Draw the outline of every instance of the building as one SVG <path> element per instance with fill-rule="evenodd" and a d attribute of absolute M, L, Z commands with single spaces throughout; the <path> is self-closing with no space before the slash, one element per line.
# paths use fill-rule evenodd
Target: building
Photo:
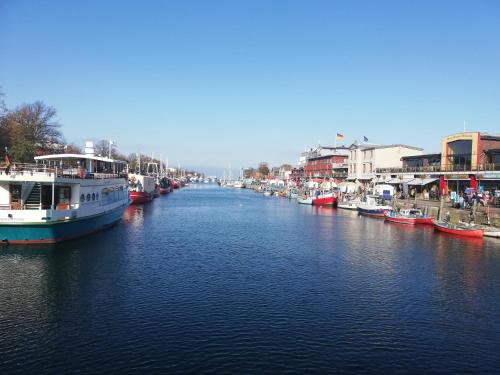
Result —
<path fill-rule="evenodd" d="M 433 192 L 446 194 L 450 191 L 463 192 L 468 188 L 483 190 L 500 190 L 500 135 L 493 135 L 477 132 L 463 132 L 444 137 L 441 142 L 441 153 L 406 156 L 401 158 L 401 167 L 384 168 L 378 165 L 375 172 L 379 181 L 397 185 L 407 182 L 410 187 L 414 186 L 422 192 Z"/>
<path fill-rule="evenodd" d="M 419 171 L 430 172 L 439 172 L 441 164 L 441 153 L 434 153 L 432 154 L 428 154 L 409 156 L 402 157 L 402 167 L 404 171 L 411 172 Z"/>
<path fill-rule="evenodd" d="M 463 191 L 468 187 L 476 190 L 480 185 L 484 189 L 488 190 L 490 189 L 495 190 L 500 189 L 500 135 L 491 135 L 486 133 L 476 132 L 463 132 L 443 137 L 441 144 L 441 166 L 440 191 L 448 192 L 448 190 L 453 190 L 458 192 Z"/>
<path fill-rule="evenodd" d="M 347 166 L 348 148 L 344 146 L 338 147 L 331 147 L 319 146 L 316 148 L 308 151 L 300 156 L 306 158 L 303 168 L 302 176 L 308 178 L 315 178 L 343 180 L 347 177 Z"/>
<path fill-rule="evenodd" d="M 377 180 L 389 177 L 392 169 L 396 169 L 400 170 L 403 166 L 402 158 L 409 156 L 417 156 L 422 155 L 423 149 L 411 146 L 400 144 L 385 145 L 361 144 L 354 143 L 349 149 L 349 156 L 347 161 L 348 167 L 348 180 L 355 181 L 355 180 L 367 183 L 373 180 Z M 382 170 L 387 170 L 387 175 L 379 174 Z"/>

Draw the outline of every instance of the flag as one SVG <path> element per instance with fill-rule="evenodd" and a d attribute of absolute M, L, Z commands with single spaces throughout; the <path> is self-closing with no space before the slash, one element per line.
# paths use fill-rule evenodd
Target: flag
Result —
<path fill-rule="evenodd" d="M 367 142 L 368 140 L 368 139 L 365 135 L 363 138 L 364 142 Z"/>
<path fill-rule="evenodd" d="M 344 137 L 343 134 L 337 133 L 336 136 L 336 140 L 343 140 Z"/>
<path fill-rule="evenodd" d="M 12 160 L 7 147 L 5 147 L 5 163 L 6 165 L 5 170 L 5 174 L 9 174 L 12 162 Z"/>

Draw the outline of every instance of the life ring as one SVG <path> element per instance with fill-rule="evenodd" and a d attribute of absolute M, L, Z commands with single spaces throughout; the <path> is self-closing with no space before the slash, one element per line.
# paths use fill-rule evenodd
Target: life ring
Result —
<path fill-rule="evenodd" d="M 86 170 L 83 168 L 81 168 L 79 172 L 81 180 L 82 179 L 84 179 L 86 175 Z"/>

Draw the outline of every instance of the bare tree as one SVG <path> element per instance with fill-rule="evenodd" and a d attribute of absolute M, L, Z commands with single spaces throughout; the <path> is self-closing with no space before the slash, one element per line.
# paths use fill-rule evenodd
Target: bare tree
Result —
<path fill-rule="evenodd" d="M 7 111 L 2 120 L 2 131 L 8 135 L 4 141 L 6 145 L 12 147 L 12 156 L 14 160 L 25 162 L 31 162 L 35 153 L 45 153 L 57 150 L 62 146 L 62 135 L 59 129 L 61 125 L 55 120 L 56 110 L 52 107 L 47 105 L 40 101 L 34 103 L 22 105 L 11 111 Z"/>

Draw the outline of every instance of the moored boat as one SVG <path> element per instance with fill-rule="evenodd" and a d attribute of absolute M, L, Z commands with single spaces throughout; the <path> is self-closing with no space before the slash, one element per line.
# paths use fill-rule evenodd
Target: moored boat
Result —
<path fill-rule="evenodd" d="M 378 196 L 367 196 L 365 201 L 359 202 L 357 206 L 358 214 L 362 215 L 381 218 L 385 218 L 385 213 L 392 210 L 392 207 L 384 204 L 382 199 Z"/>
<path fill-rule="evenodd" d="M 145 203 L 149 202 L 153 200 L 156 187 L 154 178 L 152 177 L 134 173 L 130 173 L 128 176 L 129 182 L 130 198 L 133 204 L 138 204 Z"/>
<path fill-rule="evenodd" d="M 332 192 L 330 193 L 326 193 L 318 195 L 313 201 L 312 203 L 313 205 L 324 206 L 335 206 L 337 203 L 337 198 L 336 193 Z"/>
<path fill-rule="evenodd" d="M 306 196 L 299 196 L 298 198 L 297 196 L 297 201 L 299 204 L 312 205 L 314 200 L 312 197 Z"/>
<path fill-rule="evenodd" d="M 394 211 L 390 211 L 385 213 L 385 220 L 392 223 L 411 225 L 415 225 L 416 223 L 416 218 L 415 216 L 410 214 L 406 211 L 402 209 L 399 213 Z"/>
<path fill-rule="evenodd" d="M 462 225 L 453 224 L 443 221 L 433 220 L 434 229 L 439 231 L 460 236 L 476 238 L 482 238 L 484 235 L 484 229 L 479 226 L 462 224 Z"/>
<path fill-rule="evenodd" d="M 0 242 L 6 244 L 31 243 L 53 243 L 80 237 L 107 228 L 119 221 L 130 202 L 128 194 L 126 163 L 105 157 L 95 156 L 93 142 L 86 142 L 85 154 L 67 154 L 47 155 L 35 157 L 37 164 L 17 164 L 15 170 L 8 167 L 0 171 L 0 208 Z"/>
<path fill-rule="evenodd" d="M 347 201 L 337 202 L 337 208 L 341 209 L 352 210 L 357 211 L 357 206 L 359 202 L 359 200 L 351 200 Z"/>

